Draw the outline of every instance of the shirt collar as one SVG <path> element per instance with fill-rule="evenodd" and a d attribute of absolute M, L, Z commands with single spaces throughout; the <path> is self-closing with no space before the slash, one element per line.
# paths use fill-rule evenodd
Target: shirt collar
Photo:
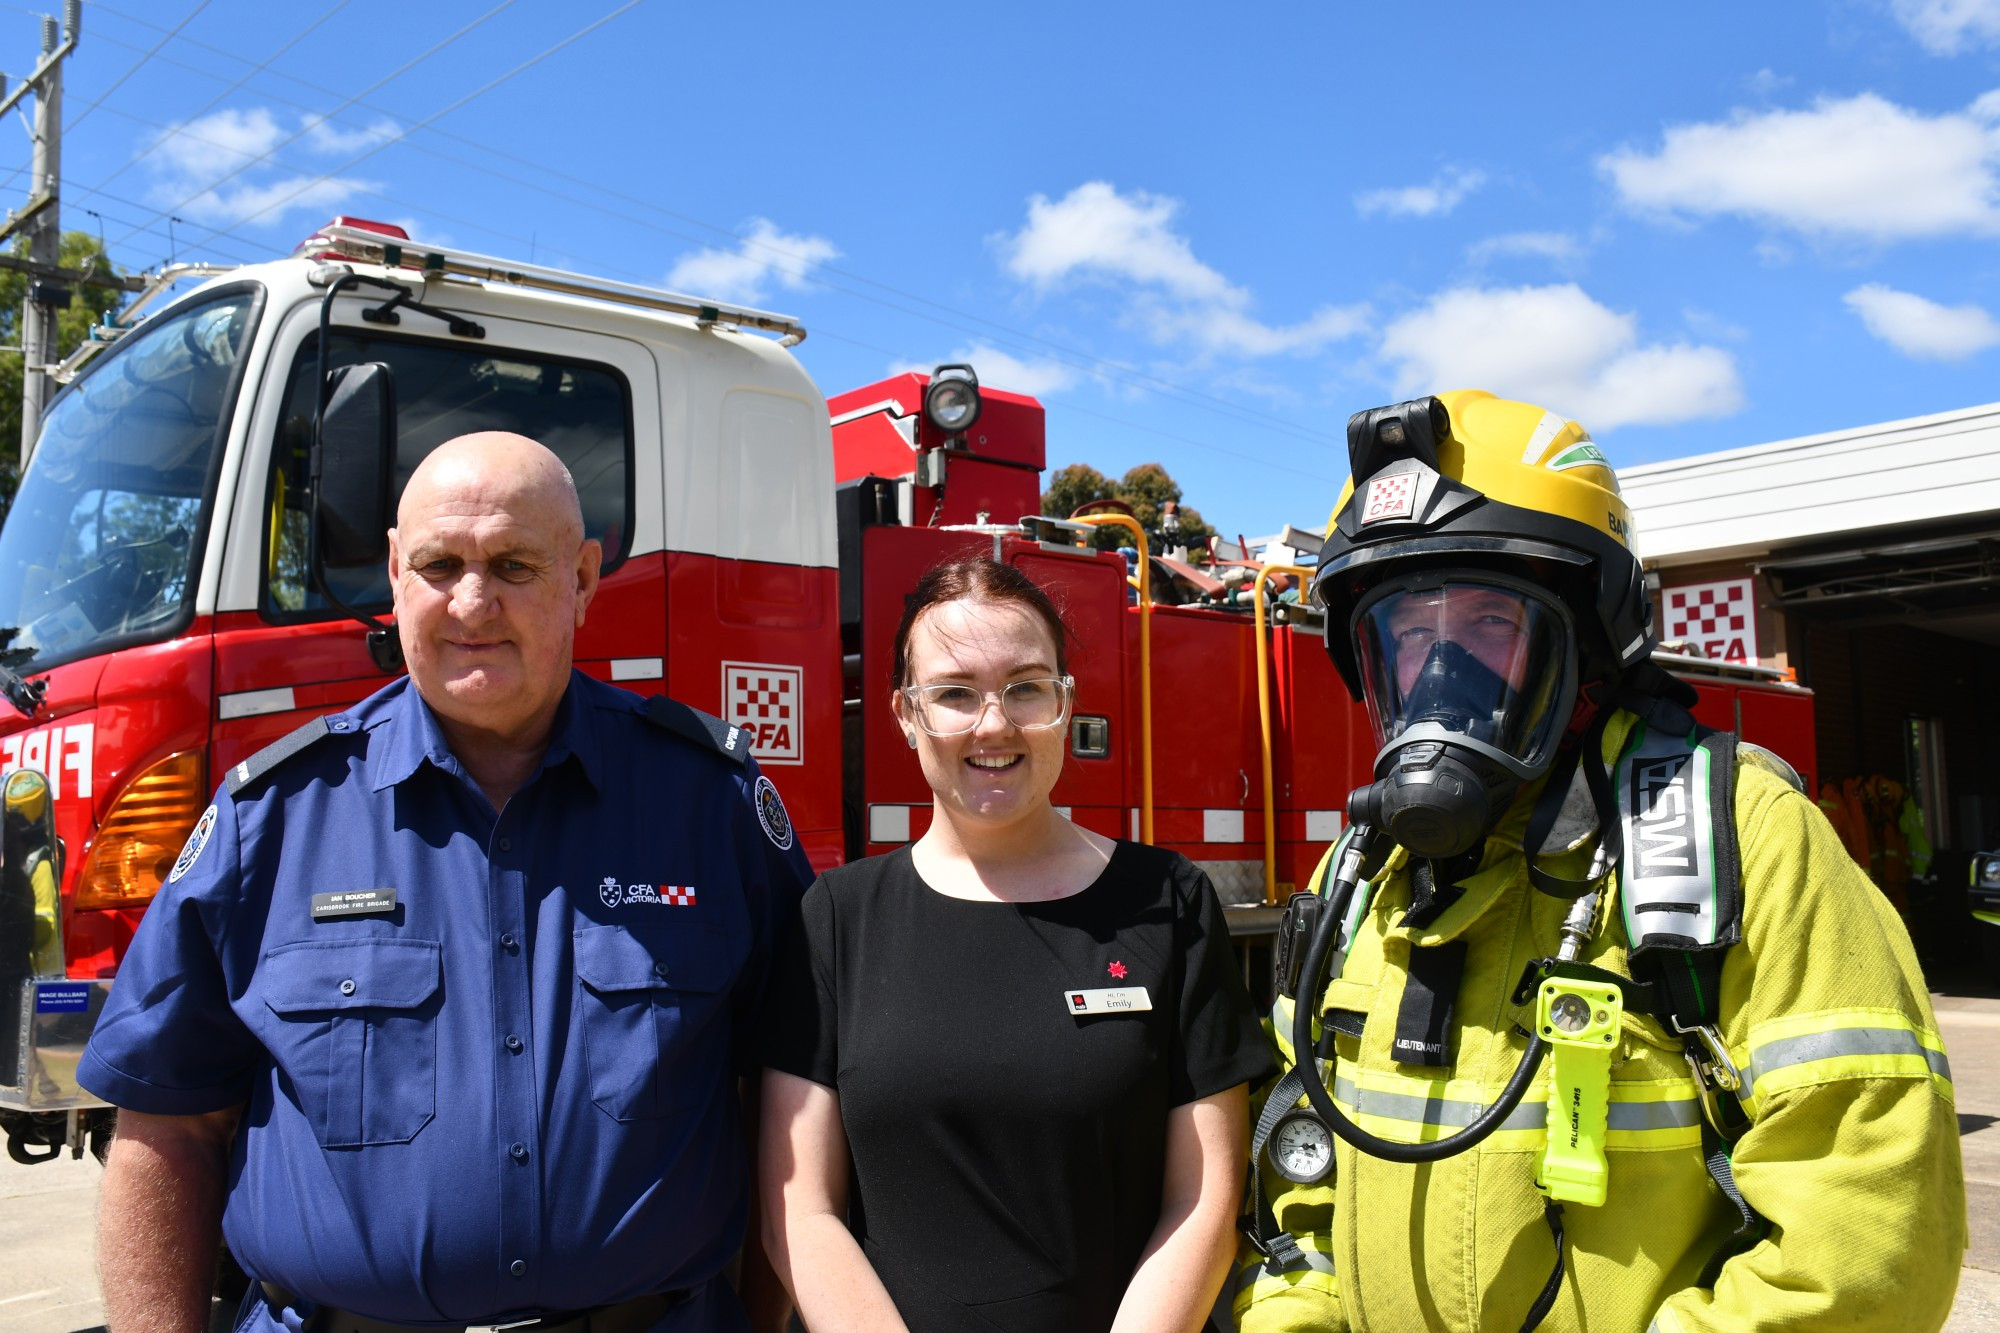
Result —
<path fill-rule="evenodd" d="M 379 695 L 382 710 L 374 717 L 358 721 L 377 736 L 383 748 L 373 768 L 375 792 L 406 782 L 426 763 L 469 782 L 469 775 L 451 750 L 433 712 L 406 676 Z M 589 684 L 572 668 L 570 680 L 559 706 L 538 772 L 545 772 L 573 758 L 592 788 L 601 789 L 602 757 L 593 708 L 585 694 Z"/>

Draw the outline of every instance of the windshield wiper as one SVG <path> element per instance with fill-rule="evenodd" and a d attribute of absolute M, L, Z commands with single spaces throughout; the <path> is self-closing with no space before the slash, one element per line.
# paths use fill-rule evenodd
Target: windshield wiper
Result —
<path fill-rule="evenodd" d="M 15 670 L 15 666 L 24 665 L 33 656 L 34 649 L 16 649 L 0 652 L 0 693 L 31 721 L 42 704 L 48 685 L 47 677 L 37 680 L 27 680 Z M 0 630 L 0 644 L 10 640 L 20 631 L 11 628 Z"/>

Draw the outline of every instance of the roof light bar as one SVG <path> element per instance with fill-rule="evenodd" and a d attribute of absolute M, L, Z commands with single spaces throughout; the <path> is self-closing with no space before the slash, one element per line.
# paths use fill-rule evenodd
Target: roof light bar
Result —
<path fill-rule="evenodd" d="M 424 278 L 451 276 L 691 316 L 705 326 L 718 322 L 780 334 L 781 345 L 795 346 L 806 338 L 806 328 L 794 317 L 566 271 L 411 241 L 400 241 L 363 228 L 330 223 L 305 241 L 295 254 L 336 254 L 344 259 L 421 273 Z"/>

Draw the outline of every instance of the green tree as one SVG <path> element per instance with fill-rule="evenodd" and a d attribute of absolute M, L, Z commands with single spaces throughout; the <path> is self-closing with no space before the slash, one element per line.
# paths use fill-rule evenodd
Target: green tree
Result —
<path fill-rule="evenodd" d="M 1205 562 L 1208 537 L 1214 532 L 1197 511 L 1181 503 L 1182 489 L 1159 463 L 1138 464 L 1116 482 L 1085 464 L 1073 464 L 1056 471 L 1042 497 L 1042 514 L 1065 519 L 1081 505 L 1099 500 L 1117 500 L 1129 507 L 1151 540 L 1159 534 L 1164 504 L 1176 503 L 1180 527 L 1177 541 L 1187 546 L 1196 560 Z M 1129 532 L 1120 527 L 1106 526 L 1093 535 L 1093 544 L 1100 549 L 1112 549 L 1130 542 Z"/>
<path fill-rule="evenodd" d="M 30 280 L 27 274 L 11 269 L 0 269 L 0 346 L 9 350 L 0 350 L 0 517 L 4 517 L 17 485 L 23 382 L 23 357 L 19 350 L 22 312 Z M 129 294 L 115 288 L 74 283 L 70 307 L 58 313 L 58 356 L 66 356 L 84 341 L 92 325 L 103 320 L 107 313 L 121 310 Z M 113 276 L 118 272 L 109 261 L 97 236 L 77 230 L 62 234 L 60 267 Z M 17 239 L 11 253 L 25 258 L 26 239 Z"/>

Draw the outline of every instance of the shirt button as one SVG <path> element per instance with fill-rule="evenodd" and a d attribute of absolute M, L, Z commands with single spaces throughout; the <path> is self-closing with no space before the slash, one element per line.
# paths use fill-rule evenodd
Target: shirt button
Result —
<path fill-rule="evenodd" d="M 357 988 L 356 983 L 353 979 L 344 979 L 339 984 L 338 989 L 343 996 L 351 996 L 355 993 Z"/>
<path fill-rule="evenodd" d="M 515 1161 L 525 1161 L 528 1155 L 528 1150 L 525 1144 L 521 1142 L 514 1142 L 509 1149 L 509 1153 Z"/>
<path fill-rule="evenodd" d="M 508 1270 L 513 1277 L 520 1278 L 525 1277 L 528 1270 L 528 1264 L 523 1260 L 518 1259 L 511 1262 Z"/>
<path fill-rule="evenodd" d="M 511 839 L 503 836 L 498 842 L 498 849 L 503 852 L 511 851 Z"/>
<path fill-rule="evenodd" d="M 655 975 L 663 979 L 669 975 L 669 966 L 664 962 L 655 962 L 653 969 Z"/>
<path fill-rule="evenodd" d="M 342 731 L 347 730 L 350 724 L 346 719 L 336 719 L 328 723 L 331 729 L 337 731 Z"/>
<path fill-rule="evenodd" d="M 511 952 L 516 948 L 516 937 L 511 932 L 503 934 L 500 938 L 500 943 L 503 949 Z"/>
<path fill-rule="evenodd" d="M 519 1053 L 523 1046 L 522 1040 L 516 1034 L 508 1034 L 505 1038 L 505 1046 L 511 1052 Z"/>

